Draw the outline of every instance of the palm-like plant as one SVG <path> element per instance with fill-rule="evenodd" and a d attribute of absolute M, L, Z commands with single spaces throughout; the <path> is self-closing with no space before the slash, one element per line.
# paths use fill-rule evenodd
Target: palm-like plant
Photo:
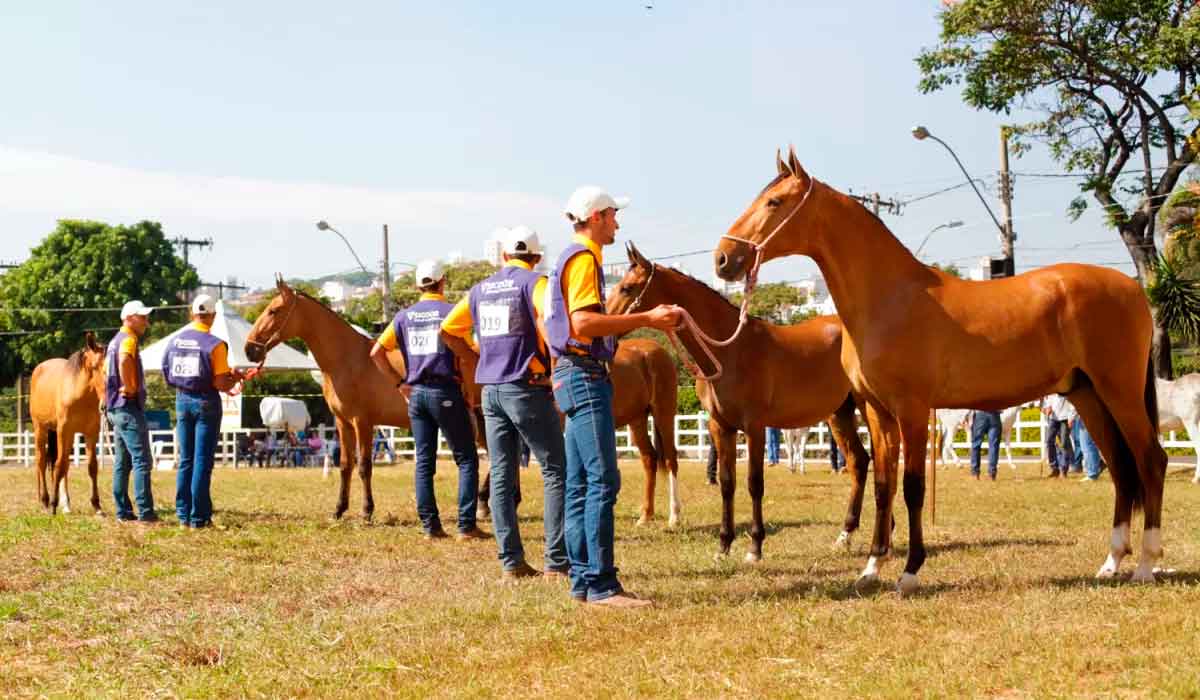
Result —
<path fill-rule="evenodd" d="M 1200 281 L 1186 277 L 1171 259 L 1160 255 L 1156 262 L 1154 279 L 1147 289 L 1148 296 L 1164 326 L 1192 342 L 1200 341 Z"/>

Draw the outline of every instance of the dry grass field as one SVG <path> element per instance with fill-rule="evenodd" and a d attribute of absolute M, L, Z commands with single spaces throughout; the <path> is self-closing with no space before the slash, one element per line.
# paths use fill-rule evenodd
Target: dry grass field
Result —
<path fill-rule="evenodd" d="M 626 587 L 657 602 L 644 612 L 598 610 L 570 602 L 563 586 L 542 582 L 501 585 L 493 543 L 425 542 L 415 525 L 410 464 L 376 469 L 377 523 L 368 527 L 357 517 L 361 492 L 355 479 L 351 513 L 343 522 L 330 521 L 337 483 L 314 470 L 218 470 L 213 483 L 219 530 L 192 533 L 173 526 L 173 473 L 155 474 L 155 494 L 166 525 L 146 529 L 90 516 L 83 472 L 71 475 L 77 513 L 50 518 L 35 505 L 31 470 L 0 467 L 0 694 L 9 697 L 635 697 L 1200 697 L 1200 489 L 1176 466 L 1167 483 L 1164 536 L 1169 573 L 1153 586 L 1092 580 L 1106 552 L 1112 505 L 1111 484 L 1041 480 L 1034 465 L 1002 470 L 1000 482 L 975 482 L 953 467 L 939 473 L 939 524 L 926 530 L 931 549 L 918 596 L 900 600 L 890 588 L 858 592 L 851 584 L 866 559 L 862 534 L 850 554 L 829 548 L 839 529 L 847 490 L 845 479 L 814 463 L 803 477 L 775 467 L 767 473 L 768 534 L 761 565 L 743 564 L 748 498 L 738 487 L 739 539 L 728 559 L 714 560 L 720 499 L 696 462 L 682 466 L 683 527 L 634 526 L 642 476 L 636 464 L 626 461 L 618 519 L 618 561 Z M 522 527 L 531 562 L 541 561 L 540 485 L 536 468 L 526 472 Z M 443 462 L 437 485 L 444 521 L 451 527 L 455 470 Z M 903 499 L 897 497 L 899 559 L 884 569 L 889 582 L 899 575 L 906 541 Z M 111 511 L 107 469 L 102 476 L 103 503 Z"/>

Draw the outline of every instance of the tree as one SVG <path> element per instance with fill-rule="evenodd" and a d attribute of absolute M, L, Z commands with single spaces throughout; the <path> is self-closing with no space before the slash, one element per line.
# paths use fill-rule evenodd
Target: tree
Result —
<path fill-rule="evenodd" d="M 919 89 L 926 93 L 962 84 L 964 101 L 974 108 L 1007 113 L 1016 107 L 1037 109 L 1044 118 L 1012 127 L 1014 150 L 1018 155 L 1039 141 L 1047 145 L 1053 158 L 1069 171 L 1084 174 L 1080 188 L 1099 204 L 1129 251 L 1142 285 L 1153 283 L 1158 257 L 1154 231 L 1158 212 L 1200 150 L 1200 92 L 1196 89 L 1200 62 L 1200 6 L 1193 0 L 967 0 L 949 5 L 941 13 L 942 32 L 938 46 L 922 52 L 916 60 L 923 75 Z M 1156 310 L 1153 357 L 1158 376 L 1171 376 L 1171 341 Z M 1081 195 L 1071 202 L 1069 213 L 1077 217 L 1087 208 L 1087 200 Z"/>
<path fill-rule="evenodd" d="M 60 220 L 55 230 L 33 249 L 26 261 L 0 278 L 0 327 L 15 331 L 37 331 L 26 335 L 6 336 L 7 349 L 25 372 L 44 359 L 67 355 L 80 347 L 86 329 L 98 330 L 102 337 L 111 335 L 120 324 L 117 310 L 126 300 L 139 299 L 150 306 L 179 304 L 181 292 L 198 286 L 199 279 L 195 271 L 176 256 L 159 223 L 146 220 L 130 226 L 112 226 L 98 221 Z M 27 309 L 100 307 L 106 310 L 73 312 L 32 311 Z M 12 377 L 0 377 L 6 385 Z"/>
<path fill-rule="evenodd" d="M 958 278 L 962 277 L 961 272 L 957 265 L 952 263 L 945 264 L 933 263 L 931 266 L 951 276 Z"/>
<path fill-rule="evenodd" d="M 794 324 L 811 317 L 812 313 L 806 314 L 795 313 L 794 309 L 806 301 L 806 292 L 785 283 L 765 283 L 756 287 L 749 306 L 749 312 L 752 316 L 778 324 Z M 730 297 L 730 301 L 736 305 L 741 305 L 743 296 L 740 292 Z"/>

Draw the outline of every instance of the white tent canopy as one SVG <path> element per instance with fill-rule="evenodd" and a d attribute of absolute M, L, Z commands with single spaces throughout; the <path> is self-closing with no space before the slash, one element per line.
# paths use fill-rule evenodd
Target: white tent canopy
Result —
<path fill-rule="evenodd" d="M 231 367 L 244 369 L 256 367 L 258 363 L 250 361 L 245 354 L 244 347 L 252 326 L 233 309 L 225 304 L 221 299 L 216 304 L 216 317 L 210 332 L 228 343 L 228 360 Z M 313 358 L 286 345 L 280 343 L 268 353 L 263 370 L 318 370 L 318 366 Z M 160 372 L 162 359 L 170 341 L 179 331 L 177 331 L 143 349 L 141 355 L 145 372 Z"/>

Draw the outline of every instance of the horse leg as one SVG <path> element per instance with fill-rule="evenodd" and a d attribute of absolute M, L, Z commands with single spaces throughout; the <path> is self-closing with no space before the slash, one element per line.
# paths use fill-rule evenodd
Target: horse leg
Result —
<path fill-rule="evenodd" d="M 859 527 L 869 463 L 869 459 L 857 434 L 854 402 L 850 399 L 834 414 L 828 420 L 829 426 L 839 450 L 846 458 L 846 466 L 852 476 L 851 489 L 847 512 L 843 528 L 834 544 L 835 547 L 850 548 L 853 534 Z"/>
<path fill-rule="evenodd" d="M 673 433 L 669 441 L 664 438 L 656 420 L 656 433 L 660 438 L 660 443 L 656 449 L 659 456 L 660 464 L 665 464 L 668 474 L 668 485 L 670 508 L 668 528 L 675 528 L 681 520 L 681 503 L 678 485 L 678 461 L 674 443 Z M 673 415 L 669 419 L 673 424 Z"/>
<path fill-rule="evenodd" d="M 908 513 L 909 525 L 909 542 L 907 559 L 904 571 L 897 584 L 897 590 L 902 596 L 914 593 L 918 587 L 917 575 L 926 558 L 926 551 L 923 538 L 922 516 L 926 482 L 926 470 L 927 442 L 929 435 L 928 409 L 923 407 L 909 408 L 900 425 L 904 450 L 904 498 Z"/>
<path fill-rule="evenodd" d="M 812 433 L 811 428 L 807 427 L 801 429 L 799 436 L 798 455 L 800 463 L 800 474 L 806 474 L 806 449 L 807 443 Z"/>
<path fill-rule="evenodd" d="M 749 462 L 747 473 L 747 488 L 752 501 L 752 517 L 750 531 L 750 547 L 745 556 L 745 560 L 750 563 L 756 563 L 762 560 L 762 545 L 765 538 L 765 530 L 762 507 L 762 501 L 764 493 L 764 458 L 765 438 L 763 426 L 750 426 L 747 435 Z"/>
<path fill-rule="evenodd" d="M 38 500 L 44 508 L 49 508 L 49 497 L 46 487 L 46 472 L 49 465 L 49 456 L 48 443 L 50 431 L 35 423 L 34 428 L 35 454 L 35 473 L 37 494 Z"/>
<path fill-rule="evenodd" d="M 710 433 L 714 440 L 718 461 L 718 477 L 722 499 L 722 513 L 719 537 L 720 541 L 719 555 L 728 555 L 734 535 L 733 522 L 733 510 L 736 470 L 736 446 L 737 431 L 725 429 L 714 423 L 710 423 Z"/>
<path fill-rule="evenodd" d="M 91 485 L 91 504 L 96 515 L 101 516 L 103 513 L 100 503 L 98 488 L 98 435 L 85 435 L 88 465 L 88 473 Z"/>
<path fill-rule="evenodd" d="M 1109 412 L 1091 386 L 1081 386 L 1067 396 L 1076 409 L 1105 460 L 1109 464 L 1115 490 L 1113 527 L 1110 539 L 1110 551 L 1105 561 L 1096 574 L 1097 578 L 1106 579 L 1115 576 L 1124 557 L 1131 553 L 1130 534 L 1130 521 L 1132 516 L 1133 500 L 1126 491 L 1125 474 L 1118 469 L 1116 460 L 1121 458 L 1117 425 Z"/>
<path fill-rule="evenodd" d="M 69 468 L 74 435 L 60 428 L 57 432 L 57 446 L 58 452 L 53 471 L 52 484 L 48 485 L 51 513 L 56 515 L 60 499 L 60 492 L 62 481 L 66 478 Z M 69 506 L 69 503 L 63 504 Z"/>
<path fill-rule="evenodd" d="M 339 468 L 340 482 L 340 491 L 334 514 L 334 519 L 340 519 L 348 508 L 348 502 L 352 472 L 359 451 L 358 446 L 358 439 L 353 428 L 341 418 L 337 418 L 335 422 L 339 437 L 339 442 L 342 447 L 342 460 Z"/>
<path fill-rule="evenodd" d="M 1136 582 L 1153 582 L 1155 563 L 1162 557 L 1161 530 L 1162 503 L 1167 463 L 1167 457 L 1159 441 L 1156 415 L 1151 416 L 1147 406 L 1147 394 L 1154 391 L 1154 376 L 1148 367 L 1138 378 L 1138 382 L 1115 383 L 1104 376 L 1092 378 L 1095 391 L 1119 430 L 1113 434 L 1121 442 L 1117 457 L 1125 461 L 1110 461 L 1110 471 L 1115 478 L 1118 471 L 1128 473 L 1138 483 L 1132 488 L 1126 490 L 1135 505 L 1140 497 L 1144 520 L 1141 553 L 1132 580 Z"/>
<path fill-rule="evenodd" d="M 1188 432 L 1189 439 L 1192 443 L 1194 452 L 1196 453 L 1196 465 L 1192 483 L 1200 483 L 1200 419 L 1193 418 L 1187 421 L 1185 426 Z"/>
<path fill-rule="evenodd" d="M 489 504 L 490 494 L 490 468 L 484 472 L 483 477 L 480 481 L 480 485 L 477 494 L 477 503 L 476 516 L 478 521 L 486 521 L 491 519 L 491 512 Z"/>
<path fill-rule="evenodd" d="M 372 464 L 373 456 L 372 452 L 373 426 L 367 426 L 363 429 L 358 431 L 359 437 L 359 443 L 358 466 L 360 479 L 364 490 L 363 505 L 363 519 L 369 523 L 373 519 L 374 505 L 372 487 Z"/>
<path fill-rule="evenodd" d="M 877 583 L 881 564 L 890 554 L 891 536 L 894 523 L 892 511 L 892 505 L 896 489 L 896 472 L 898 464 L 900 439 L 899 429 L 895 418 L 872 403 L 867 403 L 866 416 L 870 433 L 875 466 L 874 478 L 876 509 L 873 538 L 868 560 L 855 585 L 862 586 Z"/>
<path fill-rule="evenodd" d="M 654 504 L 656 480 L 657 455 L 647 431 L 647 419 L 643 416 L 629 423 L 630 434 L 639 452 L 645 477 L 643 493 L 643 499 L 640 516 L 637 522 L 639 526 L 647 524 L 654 519 Z"/>

